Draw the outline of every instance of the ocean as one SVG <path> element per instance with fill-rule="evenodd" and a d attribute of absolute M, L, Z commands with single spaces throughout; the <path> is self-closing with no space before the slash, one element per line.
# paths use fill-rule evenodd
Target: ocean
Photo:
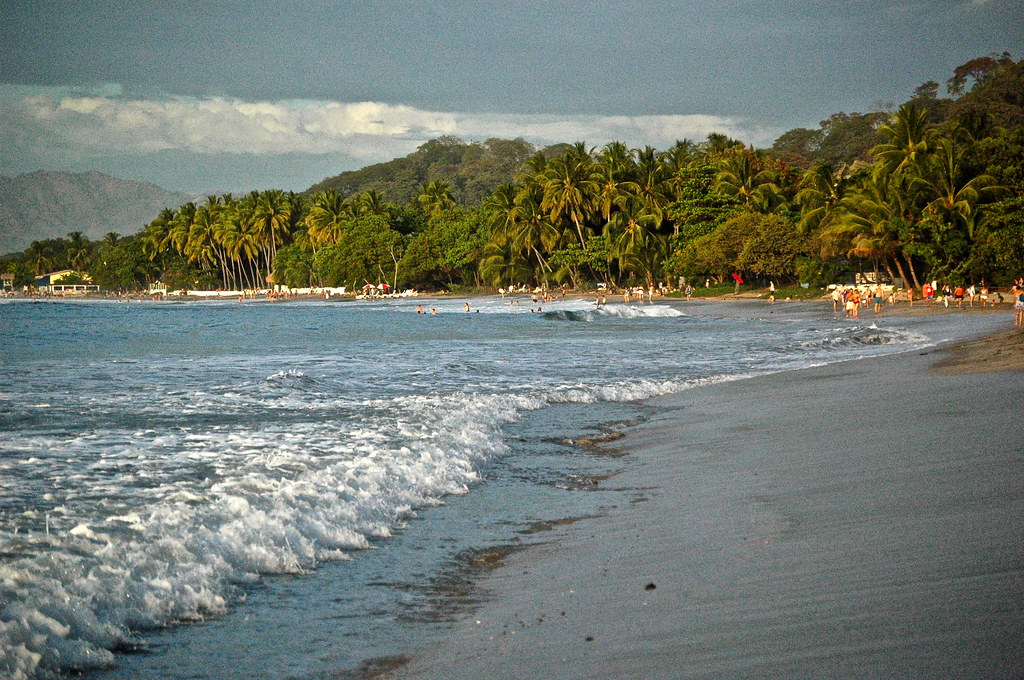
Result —
<path fill-rule="evenodd" d="M 930 317 L 835 319 L 828 303 L 611 303 L 597 310 L 590 300 L 557 300 L 538 309 L 527 296 L 513 303 L 497 297 L 343 302 L 228 302 L 0 301 L 0 677 L 33 678 L 85 670 L 94 678 L 339 678 L 372 659 L 400 657 L 421 648 L 471 611 L 480 596 L 473 576 L 512 549 L 540 538 L 551 523 L 598 513 L 610 504 L 641 501 L 634 490 L 614 488 L 614 473 L 629 462 L 614 445 L 621 432 L 651 416 L 650 396 L 685 391 L 699 401 L 702 384 L 928 347 L 943 340 Z M 772 396 L 752 393 L 751 407 Z"/>

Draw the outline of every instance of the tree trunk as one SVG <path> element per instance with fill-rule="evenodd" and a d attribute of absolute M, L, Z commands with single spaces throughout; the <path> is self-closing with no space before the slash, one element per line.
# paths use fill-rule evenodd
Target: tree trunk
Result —
<path fill-rule="evenodd" d="M 904 258 L 906 259 L 908 267 L 910 271 L 913 283 L 915 289 L 920 289 L 921 285 L 916 274 L 912 261 L 912 257 L 904 253 Z"/>

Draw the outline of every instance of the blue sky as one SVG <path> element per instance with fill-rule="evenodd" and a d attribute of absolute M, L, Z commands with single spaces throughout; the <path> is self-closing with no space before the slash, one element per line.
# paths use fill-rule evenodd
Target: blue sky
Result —
<path fill-rule="evenodd" d="M 874 110 L 884 102 L 901 103 L 925 80 L 945 81 L 957 65 L 977 56 L 1006 51 L 1024 58 L 1024 2 L 1004 0 L 886 1 L 725 0 L 705 1 L 477 2 L 248 0 L 243 2 L 2 0 L 0 29 L 0 174 L 8 176 L 39 169 L 100 171 L 191 192 L 279 188 L 301 190 L 329 175 L 407 154 L 428 139 L 447 133 L 470 140 L 521 136 L 537 144 L 583 140 L 596 147 L 613 140 L 664 148 L 680 137 L 699 140 L 715 130 L 763 147 L 791 127 L 814 127 L 831 113 Z"/>

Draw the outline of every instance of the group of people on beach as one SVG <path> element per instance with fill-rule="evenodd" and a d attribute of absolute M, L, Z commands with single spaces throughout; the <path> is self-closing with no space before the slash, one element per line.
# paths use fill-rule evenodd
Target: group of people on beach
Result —
<path fill-rule="evenodd" d="M 980 284 L 958 285 L 943 284 L 940 288 L 938 281 L 925 282 L 921 288 L 921 297 L 916 299 L 914 288 L 899 290 L 891 286 L 884 286 L 880 284 L 870 285 L 832 286 L 831 296 L 834 313 L 844 312 L 846 318 L 858 319 L 861 307 L 871 303 L 876 315 L 881 313 L 886 302 L 891 306 L 896 305 L 898 300 L 904 299 L 911 308 L 918 299 L 928 307 L 940 301 L 947 309 L 952 303 L 958 309 L 963 309 L 965 301 L 970 308 L 977 304 L 981 307 L 996 306 L 1005 302 L 1004 294 L 991 290 L 983 279 Z M 1024 278 L 1015 281 L 1010 291 L 1016 314 L 1016 326 L 1024 326 Z"/>
<path fill-rule="evenodd" d="M 896 305 L 895 290 L 890 290 L 888 296 L 881 285 L 876 285 L 872 288 L 835 286 L 832 293 L 833 311 L 837 314 L 841 309 L 847 318 L 858 319 L 861 306 L 866 305 L 870 301 L 873 305 L 873 310 L 876 315 L 881 312 L 886 296 L 890 305 Z"/>

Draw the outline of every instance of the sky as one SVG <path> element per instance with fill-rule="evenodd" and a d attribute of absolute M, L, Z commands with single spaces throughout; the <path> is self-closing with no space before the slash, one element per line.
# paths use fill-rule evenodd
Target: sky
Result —
<path fill-rule="evenodd" d="M 197 194 L 276 188 L 301 191 L 330 175 L 406 155 L 430 139 L 451 134 L 469 141 L 521 137 L 537 145 L 581 141 L 598 148 L 612 140 L 664 149 L 679 139 L 701 140 L 719 131 L 761 149 L 794 127 L 815 127 L 834 112 L 867 112 L 907 100 L 919 84 L 932 79 L 944 85 L 955 67 L 975 57 L 1007 51 L 1016 59 L 1024 58 L 1024 3 L 1017 0 L 711 0 L 470 1 L 370 0 L 202 0 L 0 0 L 0 176 L 39 170 L 97 171 Z"/>

